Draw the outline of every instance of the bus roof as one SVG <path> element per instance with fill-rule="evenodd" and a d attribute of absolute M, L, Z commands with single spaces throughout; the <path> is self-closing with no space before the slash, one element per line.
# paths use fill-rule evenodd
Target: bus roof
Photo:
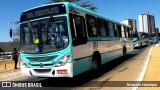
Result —
<path fill-rule="evenodd" d="M 126 26 L 131 27 L 130 25 L 125 25 L 127 24 L 121 23 L 119 22 L 109 18 L 103 15 L 92 11 L 88 9 L 83 8 L 77 5 L 71 3 L 67 3 L 65 4 L 69 6 L 68 7 L 74 8 L 81 11 L 86 12 L 88 14 L 97 16 L 103 19 L 105 19 L 109 21 L 111 21 L 118 24 Z"/>
<path fill-rule="evenodd" d="M 109 18 L 105 16 L 98 13 L 92 11 L 88 9 L 83 8 L 77 5 L 67 2 L 59 2 L 57 3 L 45 4 L 35 7 L 32 8 L 24 11 L 23 13 L 28 11 L 42 7 L 53 5 L 59 4 L 63 4 L 70 8 L 73 8 L 87 13 L 88 14 L 100 17 L 100 18 L 105 19 L 112 22 L 117 23 L 117 24 L 129 27 L 132 27 L 129 25 L 125 25 L 127 24 L 121 23 L 119 22 Z"/>

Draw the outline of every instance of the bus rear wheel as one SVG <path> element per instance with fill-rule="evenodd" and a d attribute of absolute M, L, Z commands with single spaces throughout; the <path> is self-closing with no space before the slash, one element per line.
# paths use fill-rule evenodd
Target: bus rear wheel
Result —
<path fill-rule="evenodd" d="M 95 54 L 94 54 L 92 58 L 92 68 L 93 76 L 96 77 L 100 74 L 99 73 L 101 65 L 101 58 L 99 53 Z"/>
<path fill-rule="evenodd" d="M 123 47 L 123 58 L 125 58 L 127 53 L 126 47 Z"/>

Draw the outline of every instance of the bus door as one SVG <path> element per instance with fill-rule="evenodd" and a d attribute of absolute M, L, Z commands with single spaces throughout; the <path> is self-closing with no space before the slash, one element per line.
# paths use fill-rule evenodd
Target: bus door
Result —
<path fill-rule="evenodd" d="M 72 52 L 74 63 L 74 74 L 78 74 L 85 71 L 86 68 L 90 66 L 87 65 L 88 60 L 87 57 L 88 57 L 88 53 L 87 38 L 86 30 L 85 21 L 83 14 L 80 14 L 82 13 L 75 11 L 77 10 L 72 10 L 69 15 L 70 21 L 70 25 L 72 40 Z M 80 68 L 79 65 L 82 64 L 83 66 L 83 68 Z"/>

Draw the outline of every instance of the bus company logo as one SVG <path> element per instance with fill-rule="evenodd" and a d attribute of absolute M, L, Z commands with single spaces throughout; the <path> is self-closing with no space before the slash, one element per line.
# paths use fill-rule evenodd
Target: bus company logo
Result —
<path fill-rule="evenodd" d="M 43 65 L 44 64 L 40 63 L 40 67 L 43 67 Z"/>
<path fill-rule="evenodd" d="M 11 82 L 2 82 L 2 87 L 11 87 Z"/>

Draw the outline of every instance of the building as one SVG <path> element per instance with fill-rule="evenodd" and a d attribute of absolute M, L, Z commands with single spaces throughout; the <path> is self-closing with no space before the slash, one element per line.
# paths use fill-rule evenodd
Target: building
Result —
<path fill-rule="evenodd" d="M 160 37 L 158 36 L 159 34 L 159 28 L 155 28 L 155 32 L 157 37 Z"/>
<path fill-rule="evenodd" d="M 133 31 L 133 33 L 136 33 L 137 32 L 137 28 L 136 21 L 135 19 L 126 19 L 123 21 L 121 22 L 124 23 L 131 26 L 131 27 Z"/>
<path fill-rule="evenodd" d="M 146 14 L 142 14 L 140 15 L 139 16 L 139 28 L 140 32 L 144 32 L 149 33 L 149 36 L 150 34 L 155 32 L 155 19 L 153 15 Z"/>

